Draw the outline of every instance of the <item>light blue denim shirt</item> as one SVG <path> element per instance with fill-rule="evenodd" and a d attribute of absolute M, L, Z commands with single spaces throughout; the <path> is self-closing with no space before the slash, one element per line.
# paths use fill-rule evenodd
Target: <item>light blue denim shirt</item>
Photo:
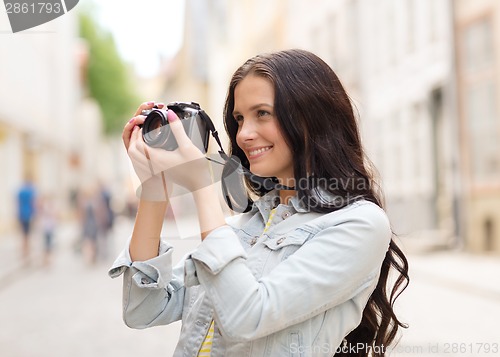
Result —
<path fill-rule="evenodd" d="M 290 205 L 279 204 L 266 233 L 262 233 L 277 196 L 277 192 L 271 192 L 257 201 L 250 212 L 227 219 L 227 225 L 212 231 L 197 248 L 172 268 L 172 248 L 167 242 L 161 241 L 158 257 L 142 262 L 131 260 L 127 246 L 108 271 L 112 278 L 124 274 L 123 297 L 124 322 L 135 329 L 170 323 L 182 319 L 181 335 L 174 356 L 196 357 L 213 318 L 216 322 L 211 356 L 272 356 L 332 356 L 346 335 L 360 323 L 363 310 L 378 281 L 381 265 L 387 251 L 392 234 L 386 213 L 373 203 L 361 200 L 332 213 L 322 214 L 309 212 L 294 198 L 290 200 Z"/>

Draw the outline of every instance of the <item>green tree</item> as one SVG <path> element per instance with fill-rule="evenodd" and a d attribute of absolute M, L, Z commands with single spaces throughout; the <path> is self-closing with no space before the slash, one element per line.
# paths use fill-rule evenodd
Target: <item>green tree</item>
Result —
<path fill-rule="evenodd" d="M 97 101 L 102 111 L 104 123 L 104 129 L 106 134 L 112 134 L 120 131 L 123 127 L 125 118 L 129 117 L 134 111 L 139 101 L 136 93 L 132 88 L 130 75 L 132 72 L 121 58 L 118 52 L 112 35 L 107 31 L 100 27 L 87 11 L 79 13 L 80 36 L 87 41 L 89 48 L 89 61 L 86 73 L 86 81 L 89 91 L 89 95 Z"/>

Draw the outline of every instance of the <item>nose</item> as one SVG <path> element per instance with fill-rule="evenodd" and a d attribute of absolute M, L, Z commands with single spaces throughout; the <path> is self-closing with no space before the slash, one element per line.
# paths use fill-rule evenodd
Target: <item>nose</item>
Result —
<path fill-rule="evenodd" d="M 236 136 L 237 142 L 241 143 L 245 143 L 251 141 L 255 139 L 257 135 L 256 129 L 254 125 L 252 125 L 251 121 L 244 121 L 239 128 Z"/>

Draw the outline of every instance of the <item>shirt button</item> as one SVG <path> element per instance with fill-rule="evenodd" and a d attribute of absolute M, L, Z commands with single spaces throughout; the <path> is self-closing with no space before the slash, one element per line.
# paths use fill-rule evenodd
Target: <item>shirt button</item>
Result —
<path fill-rule="evenodd" d="M 291 215 L 290 211 L 285 211 L 284 213 L 283 211 L 282 218 L 284 220 L 290 217 Z"/>
<path fill-rule="evenodd" d="M 280 245 L 286 238 L 287 237 L 283 237 L 279 239 L 278 239 L 276 243 L 278 245 Z"/>
<path fill-rule="evenodd" d="M 255 245 L 256 241 L 257 243 L 258 236 L 255 236 L 255 238 L 254 236 L 250 242 L 251 247 L 252 246 Z"/>

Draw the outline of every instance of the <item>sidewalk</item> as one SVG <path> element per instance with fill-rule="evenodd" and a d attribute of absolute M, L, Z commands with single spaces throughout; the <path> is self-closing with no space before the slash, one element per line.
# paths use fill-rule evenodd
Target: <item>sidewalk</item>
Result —
<path fill-rule="evenodd" d="M 35 227 L 30 238 L 30 245 L 31 255 L 27 262 L 23 260 L 21 254 L 21 243 L 22 239 L 19 231 L 13 231 L 6 234 L 0 235 L 0 291 L 5 284 L 9 284 L 23 273 L 29 273 L 32 267 L 39 268 L 42 264 L 44 248 L 44 238 L 42 233 Z M 56 251 L 69 244 L 74 244 L 78 238 L 78 226 L 76 222 L 66 221 L 59 225 L 53 239 L 53 250 Z"/>
<path fill-rule="evenodd" d="M 447 356 L 472 357 L 493 355 L 498 356 L 500 343 L 497 325 L 500 318 L 500 256 L 481 254 L 472 254 L 459 251 L 445 250 L 437 250 L 430 252 L 408 252 L 410 282 L 409 286 L 397 300 L 395 308 L 398 317 L 410 327 L 400 331 L 401 340 L 390 355 L 396 357 L 406 357 L 429 356 L 436 357 Z"/>
<path fill-rule="evenodd" d="M 456 291 L 470 293 L 492 299 L 500 302 L 500 255 L 488 254 L 473 254 L 459 250 L 447 249 L 433 251 L 421 252 L 409 250 L 405 250 L 404 239 L 401 246 L 406 252 L 409 261 L 410 275 L 410 279 L 414 277 L 432 284 L 445 286 Z"/>
<path fill-rule="evenodd" d="M 428 254 L 425 256 L 412 256 L 410 263 L 411 274 L 415 274 L 426 281 L 446 286 L 454 290 L 482 296 L 496 301 L 500 303 L 500 257 L 496 256 L 480 255 L 476 255 L 460 252 L 438 252 L 440 253 Z"/>

